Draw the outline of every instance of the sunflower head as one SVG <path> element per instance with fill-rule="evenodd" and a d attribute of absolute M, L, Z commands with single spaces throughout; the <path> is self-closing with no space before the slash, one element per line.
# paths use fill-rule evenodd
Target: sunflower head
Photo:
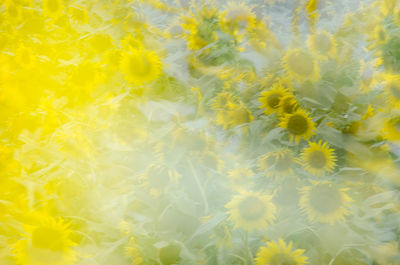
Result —
<path fill-rule="evenodd" d="M 309 147 L 305 148 L 302 153 L 302 159 L 304 164 L 304 168 L 309 172 L 314 175 L 321 176 L 325 172 L 330 172 L 334 169 L 335 165 L 336 157 L 334 154 L 334 150 L 330 148 L 326 143 L 322 143 L 322 140 L 317 143 L 313 142 L 309 142 Z"/>
<path fill-rule="evenodd" d="M 122 57 L 121 64 L 121 70 L 125 77 L 127 81 L 135 85 L 139 86 L 149 82 L 153 81 L 159 77 L 161 73 L 161 64 L 160 60 L 154 53 L 140 48 L 138 49 L 132 49 L 131 47 L 130 52 L 125 53 Z"/>
<path fill-rule="evenodd" d="M 252 8 L 247 5 L 243 3 L 233 2 L 228 2 L 226 9 L 222 12 L 220 18 L 222 31 L 223 30 L 236 37 L 239 37 L 240 42 L 240 36 L 238 36 L 242 30 L 251 26 L 255 24 L 256 20 L 256 17 L 252 10 Z"/>
<path fill-rule="evenodd" d="M 323 59 L 327 59 L 334 56 L 336 52 L 336 44 L 334 39 L 331 34 L 325 31 L 319 31 L 321 32 L 316 32 L 310 36 L 307 42 L 312 52 L 319 58 Z"/>
<path fill-rule="evenodd" d="M 276 210 L 275 206 L 272 202 L 272 196 L 259 193 L 260 192 L 247 191 L 243 191 L 238 195 L 234 196 L 233 198 L 226 206 L 229 210 L 230 215 L 230 219 L 235 223 L 235 228 L 240 227 L 250 232 L 251 232 L 255 229 L 259 230 L 268 228 L 268 224 L 273 222 L 275 218 L 275 214 Z"/>
<path fill-rule="evenodd" d="M 278 84 L 280 83 L 275 83 L 272 87 L 271 89 L 262 91 L 259 98 L 259 101 L 261 104 L 260 108 L 264 108 L 264 113 L 267 114 L 267 115 L 279 110 L 279 105 L 282 97 L 283 97 L 288 94 L 287 90 Z"/>
<path fill-rule="evenodd" d="M 348 211 L 349 203 L 353 200 L 346 194 L 347 188 L 340 188 L 328 181 L 316 182 L 318 181 L 312 181 L 312 185 L 304 187 L 300 189 L 301 195 L 299 204 L 301 208 L 307 212 L 309 220 L 333 224 L 337 221 L 345 221 L 345 216 L 349 214 L 349 209 Z"/>
<path fill-rule="evenodd" d="M 128 257 L 132 260 L 133 264 L 138 264 L 136 265 L 144 264 L 144 260 L 142 256 L 141 251 L 138 244 L 133 236 L 132 235 L 129 239 L 128 243 L 125 247 L 125 255 Z"/>
<path fill-rule="evenodd" d="M 151 164 L 147 168 L 144 174 L 141 175 L 140 178 L 143 186 L 148 189 L 151 196 L 156 197 L 160 196 L 163 193 L 167 192 L 168 188 L 173 182 L 177 182 L 181 176 L 179 173 L 174 170 L 172 170 L 165 166 L 161 165 Z"/>
<path fill-rule="evenodd" d="M 307 264 L 307 257 L 303 255 L 305 249 L 293 249 L 293 243 L 290 241 L 288 245 L 280 238 L 278 242 L 272 241 L 267 242 L 265 246 L 261 247 L 258 251 L 255 259 L 256 265 L 266 265 L 264 264 L 273 265 L 280 265 L 284 264 L 291 265 L 296 265 Z"/>
<path fill-rule="evenodd" d="M 218 93 L 216 97 L 212 100 L 211 108 L 215 110 L 222 109 L 226 109 L 233 104 L 235 104 L 239 102 L 239 99 L 231 93 L 229 92 L 220 92 L 222 93 Z"/>
<path fill-rule="evenodd" d="M 295 143 L 299 142 L 301 138 L 308 139 L 314 134 L 315 127 L 314 123 L 310 117 L 308 113 L 300 109 L 298 109 L 291 114 L 286 114 L 282 119 L 279 125 L 283 128 L 287 129 L 289 133 L 291 140 L 295 140 Z"/>
<path fill-rule="evenodd" d="M 63 1 L 61 0 L 43 0 L 42 2 L 42 6 L 43 14 L 48 17 L 55 18 L 59 17 L 62 13 L 64 8 Z"/>
<path fill-rule="evenodd" d="M 296 48 L 287 52 L 287 53 L 283 59 L 283 65 L 286 71 L 289 76 L 296 79 L 301 82 L 308 80 L 313 82 L 318 80 L 319 76 L 319 70 L 318 65 L 316 59 L 312 55 L 312 54 L 307 51 L 300 49 Z"/>
<path fill-rule="evenodd" d="M 286 93 L 281 99 L 279 103 L 279 106 L 278 111 L 279 115 L 284 116 L 287 114 L 291 114 L 296 111 L 297 107 L 298 109 L 298 104 L 294 95 L 290 93 Z"/>
<path fill-rule="evenodd" d="M 296 164 L 296 158 L 292 154 L 290 150 L 279 150 L 279 151 L 268 153 L 260 158 L 259 157 L 258 164 L 258 169 L 262 171 L 266 171 L 267 176 L 278 177 L 287 176 L 293 173 L 293 169 Z"/>
<path fill-rule="evenodd" d="M 396 107 L 400 107 L 400 75 L 389 74 L 385 74 L 382 79 L 385 83 L 384 90 L 385 95 L 389 104 Z"/>
<path fill-rule="evenodd" d="M 76 254 L 72 247 L 76 245 L 70 238 L 71 231 L 69 228 L 69 224 L 64 222 L 62 219 L 57 219 L 47 216 L 38 215 L 38 223 L 32 226 L 25 226 L 25 232 L 24 237 L 19 240 L 15 245 L 13 250 L 17 264 L 46 265 L 69 265 L 74 263 L 76 259 Z"/>
<path fill-rule="evenodd" d="M 396 142 L 400 141 L 400 116 L 396 116 L 392 117 L 385 119 L 382 131 L 384 137 L 390 141 L 392 141 Z"/>

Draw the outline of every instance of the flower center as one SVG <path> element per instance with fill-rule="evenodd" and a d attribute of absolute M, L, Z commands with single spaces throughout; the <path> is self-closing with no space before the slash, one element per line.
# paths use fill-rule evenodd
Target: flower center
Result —
<path fill-rule="evenodd" d="M 278 253 L 278 254 L 273 255 L 270 259 L 268 263 L 268 264 L 275 265 L 296 265 L 296 262 L 293 260 L 294 259 L 286 254 L 282 253 Z"/>
<path fill-rule="evenodd" d="M 308 157 L 308 162 L 311 167 L 316 168 L 322 168 L 326 165 L 327 159 L 325 153 L 319 150 L 315 150 L 310 153 Z"/>
<path fill-rule="evenodd" d="M 47 6 L 49 10 L 50 11 L 54 13 L 58 11 L 59 9 L 59 4 L 57 0 L 48 0 L 47 2 Z"/>
<path fill-rule="evenodd" d="M 279 107 L 280 97 L 281 99 L 281 94 L 277 93 L 274 93 L 270 95 L 267 100 L 268 106 L 274 109 L 277 109 Z"/>
<path fill-rule="evenodd" d="M 132 74 L 136 76 L 143 76 L 147 75 L 150 71 L 151 70 L 151 66 L 149 62 L 145 56 L 143 55 L 139 55 L 141 56 L 132 56 L 129 62 L 129 69 L 130 69 Z"/>
<path fill-rule="evenodd" d="M 288 61 L 291 70 L 295 72 L 297 74 L 304 76 L 308 76 L 312 74 L 314 70 L 314 62 L 312 57 L 308 54 L 304 52 L 301 51 L 291 55 Z"/>
<path fill-rule="evenodd" d="M 285 171 L 289 169 L 292 165 L 292 160 L 290 155 L 288 154 L 284 154 L 280 156 L 276 159 L 275 169 L 278 171 Z"/>
<path fill-rule="evenodd" d="M 291 116 L 290 115 L 288 122 L 287 127 L 290 132 L 291 133 L 295 135 L 301 135 L 305 133 L 307 131 L 308 127 L 308 123 L 307 119 L 303 116 L 301 115 L 295 114 Z"/>
<path fill-rule="evenodd" d="M 59 231 L 49 228 L 43 227 L 39 227 L 34 230 L 32 234 L 32 246 L 36 248 L 48 249 L 54 251 L 61 251 L 64 249 L 64 245 L 61 239 L 62 237 L 61 233 Z"/>
<path fill-rule="evenodd" d="M 322 53 L 327 52 L 330 50 L 331 46 L 331 41 L 328 36 L 327 36 L 324 34 L 318 34 L 316 37 L 316 47 L 318 50 L 318 51 Z"/>
<path fill-rule="evenodd" d="M 333 188 L 328 185 L 325 184 L 314 186 L 310 193 L 309 197 L 310 201 L 310 206 L 316 211 L 320 213 L 325 214 L 331 213 L 338 209 L 341 205 L 341 198 L 340 194 L 337 189 Z"/>
<path fill-rule="evenodd" d="M 265 204 L 259 199 L 256 197 L 251 196 L 253 197 L 248 197 L 241 201 L 238 207 L 239 213 L 242 218 L 248 221 L 255 221 L 261 218 L 265 214 L 266 208 Z"/>

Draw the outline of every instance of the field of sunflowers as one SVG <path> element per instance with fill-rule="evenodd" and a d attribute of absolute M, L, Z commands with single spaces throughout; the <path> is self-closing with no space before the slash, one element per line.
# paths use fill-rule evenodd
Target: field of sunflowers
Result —
<path fill-rule="evenodd" d="M 0 0 L 0 265 L 396 265 L 400 265 L 400 1 L 393 0 L 51 0 Z"/>

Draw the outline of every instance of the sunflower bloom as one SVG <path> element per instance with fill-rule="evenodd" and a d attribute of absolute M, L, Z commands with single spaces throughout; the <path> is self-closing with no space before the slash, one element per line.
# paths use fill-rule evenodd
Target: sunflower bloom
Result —
<path fill-rule="evenodd" d="M 273 222 L 275 218 L 275 214 L 276 210 L 275 206 L 272 202 L 272 196 L 259 193 L 260 192 L 246 191 L 242 191 L 241 193 L 233 197 L 233 198 L 226 206 L 229 210 L 230 215 L 230 219 L 235 223 L 235 229 L 240 227 L 250 232 L 251 232 L 255 229 L 259 230 L 268 228 L 268 224 Z"/>
<path fill-rule="evenodd" d="M 279 109 L 280 99 L 286 95 L 287 95 L 287 91 L 279 85 L 278 84 L 274 84 L 270 90 L 268 90 L 262 91 L 260 96 L 259 101 L 262 105 L 261 104 L 260 108 L 264 108 L 264 113 L 268 115 L 269 114 L 271 114 Z"/>
<path fill-rule="evenodd" d="M 314 82 L 318 80 L 319 76 L 319 71 L 318 64 L 316 60 L 309 52 L 296 48 L 297 49 L 290 50 L 283 59 L 283 65 L 288 75 L 296 79 L 301 82 L 308 80 Z"/>
<path fill-rule="evenodd" d="M 349 204 L 353 200 L 346 194 L 347 188 L 337 188 L 333 183 L 326 181 L 319 182 L 315 181 L 311 181 L 312 185 L 301 188 L 301 195 L 299 203 L 300 207 L 307 212 L 309 221 L 317 221 L 323 223 L 328 223 L 333 224 L 337 221 L 345 221 L 345 216 L 349 214 L 349 209 L 348 211 Z"/>
<path fill-rule="evenodd" d="M 161 72 L 161 65 L 160 58 L 158 57 L 152 52 L 142 49 L 131 49 L 130 52 L 126 53 L 123 57 L 121 61 L 121 70 L 125 77 L 127 81 L 135 85 L 139 86 L 150 82 L 156 80 L 160 76 Z"/>
<path fill-rule="evenodd" d="M 277 265 L 286 264 L 295 265 L 308 264 L 306 256 L 303 256 L 305 249 L 293 249 L 293 243 L 286 244 L 281 238 L 278 242 L 272 241 L 266 242 L 267 247 L 263 246 L 258 250 L 257 255 L 255 259 L 255 265 Z"/>
<path fill-rule="evenodd" d="M 334 149 L 329 148 L 328 144 L 321 141 L 317 142 L 319 143 L 309 142 L 309 147 L 304 149 L 302 153 L 302 159 L 304 163 L 304 168 L 309 172 L 314 175 L 321 176 L 325 172 L 330 172 L 334 169 L 335 165 L 336 157 L 334 154 Z"/>
<path fill-rule="evenodd" d="M 17 264 L 24 265 L 28 264 L 33 265 L 68 265 L 73 264 L 76 260 L 76 254 L 72 247 L 76 245 L 70 238 L 71 231 L 69 228 L 69 224 L 64 222 L 62 219 L 55 219 L 51 217 L 44 216 L 40 216 L 38 225 L 24 227 L 25 231 L 24 235 L 14 246 L 14 250 L 13 250 Z"/>
<path fill-rule="evenodd" d="M 298 143 L 302 137 L 306 140 L 310 138 L 314 133 L 315 127 L 314 123 L 310 117 L 308 113 L 300 109 L 299 109 L 292 113 L 293 114 L 288 114 L 283 117 L 281 122 L 280 122 L 279 126 L 288 130 L 291 139 Z"/>
<path fill-rule="evenodd" d="M 258 169 L 261 171 L 266 171 L 267 176 L 276 177 L 282 177 L 287 176 L 293 173 L 293 170 L 296 164 L 296 158 L 291 154 L 290 150 L 279 150 L 279 151 L 267 153 L 267 154 L 258 159 Z"/>
<path fill-rule="evenodd" d="M 309 46 L 311 51 L 319 58 L 322 59 L 326 59 L 334 57 L 336 53 L 336 44 L 334 39 L 331 34 L 326 31 L 321 31 L 315 33 L 311 35 L 310 36 L 307 42 Z"/>

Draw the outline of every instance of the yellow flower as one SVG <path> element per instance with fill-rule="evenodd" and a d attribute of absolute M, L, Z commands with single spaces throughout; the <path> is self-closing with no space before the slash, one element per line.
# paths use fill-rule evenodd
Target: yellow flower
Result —
<path fill-rule="evenodd" d="M 155 198 L 159 196 L 163 193 L 167 192 L 170 185 L 175 182 L 175 183 L 179 180 L 181 176 L 178 172 L 163 165 L 150 164 L 147 168 L 144 174 L 140 175 L 140 179 L 144 188 L 148 190 L 151 196 L 155 197 Z"/>
<path fill-rule="evenodd" d="M 283 96 L 287 95 L 287 90 L 285 89 L 277 83 L 275 83 L 270 90 L 265 90 L 261 92 L 260 96 L 259 101 L 262 105 L 261 104 L 260 108 L 264 108 L 264 113 L 268 115 L 269 114 L 271 114 L 279 109 L 279 107 L 280 101 Z"/>
<path fill-rule="evenodd" d="M 137 49 L 130 49 L 130 51 L 124 54 L 121 61 L 121 70 L 125 77 L 127 81 L 135 85 L 139 86 L 150 82 L 156 80 L 160 76 L 161 72 L 161 65 L 160 58 L 155 55 L 154 53 L 141 48 Z"/>
<path fill-rule="evenodd" d="M 385 119 L 382 131 L 385 138 L 391 141 L 395 141 L 396 142 L 400 141 L 400 116 L 396 116 L 394 117 Z"/>
<path fill-rule="evenodd" d="M 230 218 L 235 224 L 235 229 L 240 227 L 250 232 L 251 232 L 255 229 L 259 230 L 268 228 L 268 224 L 273 222 L 275 218 L 275 214 L 276 210 L 275 206 L 272 202 L 272 196 L 252 191 L 241 191 L 240 194 L 234 196 L 232 200 L 227 204 L 226 203 L 226 208 L 229 208 Z"/>
<path fill-rule="evenodd" d="M 37 225 L 29 226 L 25 225 L 24 227 L 25 233 L 22 239 L 19 240 L 14 246 L 14 250 L 13 250 L 17 264 L 24 265 L 68 265 L 73 264 L 76 260 L 76 254 L 72 247 L 76 244 L 70 239 L 71 230 L 68 228 L 69 224 L 64 222 L 61 218 L 57 219 L 47 216 L 39 216 L 39 221 Z"/>
<path fill-rule="evenodd" d="M 222 30 L 230 34 L 240 42 L 242 39 L 242 35 L 245 31 L 243 30 L 255 24 L 256 20 L 256 15 L 253 13 L 252 8 L 243 3 L 239 2 L 228 2 L 227 6 L 223 12 L 222 12 L 220 17 L 221 25 Z"/>
<path fill-rule="evenodd" d="M 301 82 L 304 81 L 309 80 L 313 82 L 318 80 L 319 76 L 319 71 L 318 64 L 314 57 L 308 52 L 301 49 L 297 48 L 295 49 L 289 50 L 282 60 L 283 66 L 290 77 L 296 79 Z"/>
<path fill-rule="evenodd" d="M 304 163 L 304 168 L 309 172 L 314 175 L 320 176 L 325 172 L 330 172 L 334 169 L 335 165 L 336 157 L 334 154 L 334 149 L 329 148 L 328 144 L 321 141 L 317 142 L 319 143 L 309 142 L 309 147 L 304 149 L 302 153 L 302 159 Z"/>
<path fill-rule="evenodd" d="M 220 92 L 222 93 L 218 93 L 216 97 L 212 100 L 211 108 L 215 110 L 220 109 L 225 109 L 230 106 L 229 105 L 238 103 L 239 101 L 239 99 L 235 96 L 233 95 L 229 92 Z"/>
<path fill-rule="evenodd" d="M 313 53 L 317 55 L 318 58 L 322 59 L 326 59 L 334 57 L 336 52 L 336 43 L 334 39 L 331 34 L 326 31 L 322 30 L 324 31 L 317 32 L 309 36 L 307 43 Z"/>
<path fill-rule="evenodd" d="M 267 153 L 267 154 L 258 159 L 258 169 L 262 171 L 266 171 L 267 176 L 278 177 L 282 177 L 287 176 L 293 173 L 293 170 L 296 164 L 296 158 L 292 154 L 290 150 L 279 150 L 279 151 Z"/>
<path fill-rule="evenodd" d="M 309 222 L 315 220 L 319 222 L 333 224 L 337 221 L 345 221 L 345 215 L 349 215 L 349 202 L 353 201 L 345 192 L 349 189 L 345 188 L 338 188 L 332 183 L 328 181 L 316 182 L 318 181 L 311 181 L 312 185 L 303 187 L 300 191 L 302 195 L 301 195 L 299 204 L 301 208 L 305 210 L 308 215 Z"/>
<path fill-rule="evenodd" d="M 304 249 L 293 249 L 293 245 L 290 241 L 288 245 L 280 238 L 278 242 L 272 241 L 266 242 L 267 247 L 263 246 L 258 250 L 257 255 L 255 259 L 256 265 L 280 265 L 285 264 L 296 265 L 307 264 L 307 257 L 303 255 Z"/>
<path fill-rule="evenodd" d="M 299 142 L 301 138 L 308 139 L 314 134 L 315 127 L 314 123 L 310 117 L 308 113 L 300 109 L 299 109 L 294 112 L 290 114 L 285 115 L 279 125 L 281 127 L 287 129 L 290 135 L 291 140 L 295 140 L 295 143 Z"/>
<path fill-rule="evenodd" d="M 188 43 L 188 48 L 192 50 L 197 50 L 201 49 L 217 40 L 216 29 L 218 25 L 218 11 L 214 8 L 204 4 L 201 8 L 195 7 L 197 14 L 190 13 L 190 17 L 183 17 L 183 23 L 181 24 L 182 28 L 186 30 L 186 39 Z"/>
<path fill-rule="evenodd" d="M 278 108 L 278 111 L 279 115 L 284 116 L 287 114 L 291 114 L 297 110 L 298 106 L 298 104 L 293 94 L 289 93 L 287 93 L 282 97 L 281 97 Z"/>
<path fill-rule="evenodd" d="M 64 8 L 62 1 L 63 0 L 43 0 L 42 3 L 42 7 L 43 13 L 44 15 L 49 17 L 56 18 L 60 16 L 61 15 Z"/>
<path fill-rule="evenodd" d="M 400 75 L 390 74 L 384 74 L 382 79 L 384 79 L 381 81 L 385 82 L 385 85 L 383 89 L 388 101 L 391 105 L 396 107 L 400 107 Z"/>
<path fill-rule="evenodd" d="M 229 109 L 225 109 L 218 111 L 216 119 L 216 123 L 219 125 L 223 126 L 224 129 L 229 129 L 234 127 L 252 122 L 254 118 L 251 113 L 249 109 L 243 104 L 242 103 L 238 104 L 235 104 L 229 103 L 227 107 Z"/>
<path fill-rule="evenodd" d="M 144 261 L 140 250 L 134 237 L 130 236 L 128 244 L 125 248 L 125 254 L 132 260 L 133 264 L 138 265 L 143 264 Z"/>

